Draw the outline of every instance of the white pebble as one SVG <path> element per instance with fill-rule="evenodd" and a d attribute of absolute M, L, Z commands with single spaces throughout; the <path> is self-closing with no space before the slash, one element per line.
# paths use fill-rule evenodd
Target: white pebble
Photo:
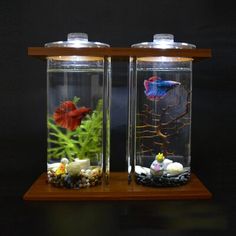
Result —
<path fill-rule="evenodd" d="M 147 173 L 145 174 L 150 175 L 150 168 L 144 167 L 143 166 L 143 170 Z"/>
<path fill-rule="evenodd" d="M 90 167 L 90 159 L 82 159 L 76 158 L 74 161 L 78 163 L 79 163 L 81 168 L 86 169 Z"/>
<path fill-rule="evenodd" d="M 169 174 L 179 174 L 183 172 L 183 165 L 181 163 L 177 162 L 172 162 L 174 163 L 170 163 L 167 167 L 167 169 L 166 169 Z"/>
<path fill-rule="evenodd" d="M 68 164 L 67 168 L 67 172 L 72 176 L 78 175 L 80 173 L 81 169 L 79 163 L 75 162 L 72 162 Z"/>
<path fill-rule="evenodd" d="M 167 170 L 167 166 L 171 163 L 173 163 L 173 161 L 169 159 L 165 158 L 163 162 L 163 166 L 164 170 Z"/>
<path fill-rule="evenodd" d="M 135 173 L 137 173 L 139 175 L 143 173 L 143 171 L 142 167 L 137 165 L 136 167 L 135 165 Z"/>
<path fill-rule="evenodd" d="M 66 158 L 62 158 L 61 161 L 61 163 L 65 164 L 65 165 L 69 163 L 69 160 Z"/>
<path fill-rule="evenodd" d="M 92 170 L 91 173 L 93 175 L 98 175 L 99 171 L 99 170 L 100 169 L 96 168 Z"/>
<path fill-rule="evenodd" d="M 135 167 L 135 173 L 139 175 L 143 174 L 148 175 L 150 175 L 150 169 L 146 167 L 142 167 L 137 165 Z"/>
<path fill-rule="evenodd" d="M 61 164 L 60 162 L 56 162 L 58 163 L 53 163 L 51 164 L 47 163 L 47 168 L 50 172 L 51 171 L 55 172 Z"/>

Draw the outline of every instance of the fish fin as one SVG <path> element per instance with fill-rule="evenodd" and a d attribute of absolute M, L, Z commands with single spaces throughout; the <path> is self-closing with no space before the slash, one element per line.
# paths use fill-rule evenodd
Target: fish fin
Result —
<path fill-rule="evenodd" d="M 155 100 L 154 96 L 147 96 L 147 99 L 151 101 L 154 101 Z"/>
<path fill-rule="evenodd" d="M 162 88 L 160 88 L 158 87 L 156 91 L 156 95 L 159 97 L 162 97 L 166 95 L 167 94 L 167 90 Z"/>
<path fill-rule="evenodd" d="M 152 82 L 154 83 L 150 83 L 150 88 L 148 92 L 146 92 L 146 95 L 149 100 L 153 101 L 157 101 L 159 100 L 167 94 L 167 93 L 166 89 L 162 88 L 163 87 L 158 87 L 156 83 Z"/>
<path fill-rule="evenodd" d="M 160 77 L 156 76 L 153 76 L 149 78 L 148 81 L 153 82 L 159 80 L 161 80 Z"/>
<path fill-rule="evenodd" d="M 150 96 L 147 96 L 147 99 L 151 101 L 158 101 L 162 98 L 161 97 L 157 96 L 152 96 L 154 95 Z"/>
<path fill-rule="evenodd" d="M 82 107 L 78 109 L 76 107 L 74 103 L 70 101 L 65 101 L 57 108 L 53 115 L 54 120 L 56 124 L 63 128 L 65 128 L 72 131 L 76 129 L 81 123 L 81 121 L 91 110 L 90 108 Z"/>
<path fill-rule="evenodd" d="M 66 111 L 75 110 L 76 108 L 75 104 L 73 102 L 69 101 L 66 101 L 62 103 L 58 109 L 65 110 Z"/>
<path fill-rule="evenodd" d="M 146 93 L 149 89 L 149 81 L 148 80 L 144 80 L 144 85 L 146 92 L 145 90 L 145 95 Z"/>
<path fill-rule="evenodd" d="M 158 85 L 159 86 L 165 88 L 163 87 L 168 88 L 170 88 L 171 89 L 177 86 L 181 85 L 181 83 L 180 82 L 172 81 L 160 81 Z"/>
<path fill-rule="evenodd" d="M 80 125 L 81 121 L 79 120 L 78 120 L 73 119 L 73 121 L 72 119 L 70 124 L 68 124 L 67 129 L 71 130 L 69 131 L 73 131 Z"/>
<path fill-rule="evenodd" d="M 74 118 L 79 117 L 77 116 L 81 116 L 82 113 L 81 112 L 79 109 L 75 109 L 75 110 L 68 112 L 68 116 Z"/>
<path fill-rule="evenodd" d="M 82 107 L 81 108 L 68 112 L 68 115 L 71 117 L 77 117 L 84 116 L 90 112 L 91 110 L 90 108 Z"/>

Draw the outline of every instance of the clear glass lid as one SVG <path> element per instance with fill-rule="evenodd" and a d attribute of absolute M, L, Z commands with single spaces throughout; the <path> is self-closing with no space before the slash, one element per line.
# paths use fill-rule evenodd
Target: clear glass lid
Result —
<path fill-rule="evenodd" d="M 151 48 L 168 49 L 192 49 L 197 47 L 195 45 L 181 42 L 175 42 L 174 40 L 174 36 L 171 34 L 155 34 L 153 37 L 153 42 L 144 42 L 136 44 L 134 44 L 130 47 L 139 48 Z"/>
<path fill-rule="evenodd" d="M 64 47 L 83 48 L 99 48 L 110 47 L 110 45 L 103 43 L 98 42 L 94 42 L 88 41 L 88 35 L 85 33 L 69 33 L 67 36 L 67 41 L 60 41 L 47 43 L 46 42 L 45 47 Z"/>

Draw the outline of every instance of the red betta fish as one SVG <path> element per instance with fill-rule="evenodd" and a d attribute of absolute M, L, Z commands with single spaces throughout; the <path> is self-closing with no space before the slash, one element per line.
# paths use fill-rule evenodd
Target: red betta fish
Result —
<path fill-rule="evenodd" d="M 57 108 L 53 115 L 54 119 L 56 124 L 62 127 L 72 131 L 76 129 L 81 123 L 81 120 L 92 110 L 89 108 L 83 107 L 77 108 L 73 102 L 71 101 L 65 101 Z"/>

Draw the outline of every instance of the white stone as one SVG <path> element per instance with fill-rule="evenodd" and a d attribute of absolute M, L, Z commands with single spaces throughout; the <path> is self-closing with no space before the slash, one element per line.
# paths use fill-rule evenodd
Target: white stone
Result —
<path fill-rule="evenodd" d="M 69 162 L 69 160 L 68 159 L 64 157 L 64 158 L 61 159 L 61 163 L 65 164 L 66 166 Z"/>
<path fill-rule="evenodd" d="M 136 165 L 135 168 L 135 173 L 139 175 L 143 174 L 148 175 L 150 175 L 150 169 L 148 168 Z"/>
<path fill-rule="evenodd" d="M 83 169 L 88 169 L 90 166 L 90 159 L 82 159 L 76 158 L 74 161 L 79 163 L 82 170 Z"/>
<path fill-rule="evenodd" d="M 99 175 L 101 171 L 100 168 L 96 168 L 91 171 L 91 175 L 95 176 L 93 175 Z"/>
<path fill-rule="evenodd" d="M 169 174 L 179 174 L 183 172 L 183 165 L 181 163 L 177 162 L 173 162 L 173 163 L 168 164 L 167 169 L 166 169 Z"/>
<path fill-rule="evenodd" d="M 61 163 L 59 161 L 58 163 L 54 163 L 50 164 L 48 162 L 47 166 L 47 170 L 52 170 L 54 172 L 57 170 Z"/>
<path fill-rule="evenodd" d="M 86 174 L 90 175 L 91 174 L 91 170 L 89 169 L 87 169 L 86 172 Z"/>
<path fill-rule="evenodd" d="M 139 175 L 143 173 L 143 170 L 141 166 L 135 166 L 135 173 Z"/>
<path fill-rule="evenodd" d="M 173 161 L 169 159 L 165 158 L 163 162 L 163 166 L 164 170 L 167 170 L 167 166 L 171 163 L 173 163 Z"/>
<path fill-rule="evenodd" d="M 72 162 L 67 165 L 67 170 L 68 174 L 70 174 L 72 176 L 79 175 L 81 170 L 80 163 L 76 162 Z"/>
<path fill-rule="evenodd" d="M 147 175 L 150 175 L 150 168 L 144 167 L 142 167 L 144 171 L 145 171 Z"/>

